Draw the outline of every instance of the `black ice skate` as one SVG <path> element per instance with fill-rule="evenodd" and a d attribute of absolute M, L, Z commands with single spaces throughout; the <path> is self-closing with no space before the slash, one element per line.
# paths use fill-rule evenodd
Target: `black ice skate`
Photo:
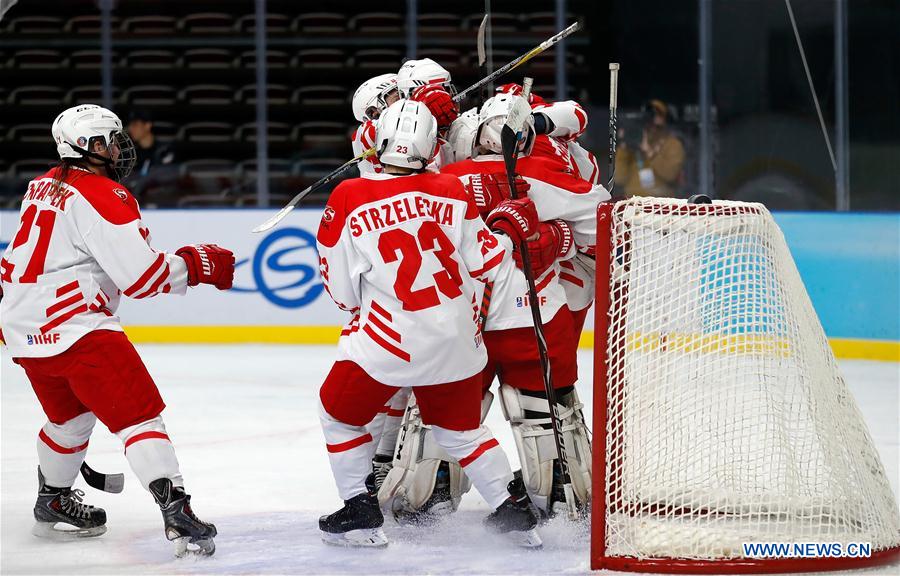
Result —
<path fill-rule="evenodd" d="M 535 528 L 538 523 L 539 513 L 527 494 L 524 484 L 520 478 L 515 478 L 507 485 L 510 496 L 506 501 L 485 519 L 485 525 L 492 531 L 506 535 L 518 545 L 527 548 L 538 548 L 542 546 L 542 541 Z"/>
<path fill-rule="evenodd" d="M 61 540 L 99 536 L 106 532 L 106 514 L 103 509 L 82 503 L 84 491 L 47 486 L 39 467 L 38 471 L 39 485 L 39 493 L 34 509 L 35 524 L 32 533 L 36 536 Z"/>
<path fill-rule="evenodd" d="M 180 558 L 188 553 L 203 555 L 212 555 L 215 551 L 215 546 L 213 538 L 218 534 L 214 524 L 204 522 L 197 518 L 190 505 L 190 495 L 187 495 L 182 487 L 175 487 L 169 478 L 160 478 L 150 483 L 149 488 L 161 510 L 167 539 L 175 542 L 175 555 Z"/>
<path fill-rule="evenodd" d="M 376 454 L 372 462 L 374 478 L 374 483 L 376 492 L 380 489 L 393 466 L 393 457 L 389 455 Z"/>
<path fill-rule="evenodd" d="M 374 484 L 374 474 L 370 474 L 366 481 L 367 492 L 346 500 L 343 508 L 329 515 L 319 517 L 319 527 L 323 542 L 334 545 L 352 547 L 385 547 L 389 543 L 382 529 L 384 518 L 380 509 Z"/>

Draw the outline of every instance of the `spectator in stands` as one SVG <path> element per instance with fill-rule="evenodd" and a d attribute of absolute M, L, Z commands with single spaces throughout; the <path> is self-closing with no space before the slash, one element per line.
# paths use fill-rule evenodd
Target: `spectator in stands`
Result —
<path fill-rule="evenodd" d="M 173 185 L 178 176 L 175 161 L 175 149 L 170 145 L 159 141 L 153 131 L 153 117 L 150 111 L 145 109 L 133 109 L 128 118 L 127 131 L 135 145 L 136 155 L 136 164 L 131 176 L 126 183 L 134 195 L 146 206 L 151 206 L 170 203 L 172 194 L 175 189 Z"/>
<path fill-rule="evenodd" d="M 616 158 L 615 181 L 617 187 L 624 188 L 625 197 L 642 196 L 674 197 L 682 184 L 685 152 L 682 142 L 671 130 L 668 123 L 669 116 L 667 105 L 660 100 L 654 99 L 647 104 L 641 141 L 638 145 L 630 144 L 624 137 Z"/>

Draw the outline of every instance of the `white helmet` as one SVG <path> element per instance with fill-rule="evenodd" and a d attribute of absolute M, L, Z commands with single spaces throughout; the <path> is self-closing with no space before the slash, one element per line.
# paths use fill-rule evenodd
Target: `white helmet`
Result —
<path fill-rule="evenodd" d="M 353 114 L 358 121 L 374 120 L 388 106 L 387 97 L 390 92 L 397 89 L 397 74 L 389 73 L 373 77 L 362 83 L 353 95 L 352 104 Z"/>
<path fill-rule="evenodd" d="M 453 97 L 457 92 L 449 72 L 430 58 L 425 58 L 420 60 L 407 60 L 401 67 L 398 73 L 397 81 L 401 96 L 408 99 L 416 88 L 429 84 L 439 84 Z"/>
<path fill-rule="evenodd" d="M 425 168 L 432 159 L 436 151 L 437 139 L 437 122 L 424 103 L 403 99 L 392 104 L 381 114 L 376 124 L 376 141 L 375 146 L 379 160 L 382 164 L 421 170 Z"/>
<path fill-rule="evenodd" d="M 479 125 L 478 116 L 478 107 L 473 107 L 460 115 L 451 125 L 447 136 L 447 140 L 453 162 L 458 162 L 470 158 L 472 154 L 475 136 Z"/>
<path fill-rule="evenodd" d="M 482 106 L 479 114 L 478 125 L 473 145 L 472 157 L 476 157 L 480 154 L 502 154 L 501 133 L 509 112 L 517 100 L 525 101 L 521 96 L 506 93 L 497 95 L 488 99 Z M 525 137 L 519 144 L 518 151 L 521 156 L 528 156 L 533 148 L 535 139 L 533 116 L 527 114 L 524 129 Z M 525 105 L 530 109 L 526 101 Z"/>
<path fill-rule="evenodd" d="M 92 104 L 84 104 L 67 109 L 57 116 L 52 125 L 51 132 L 57 146 L 57 151 L 61 159 L 71 158 L 78 159 L 92 159 L 101 161 L 105 165 L 110 176 L 119 182 L 130 174 L 136 159 L 135 148 L 129 136 L 124 132 L 121 120 L 111 110 Z M 95 141 L 100 141 L 105 149 L 118 149 L 118 154 L 112 153 L 115 158 L 105 157 L 93 151 Z"/>

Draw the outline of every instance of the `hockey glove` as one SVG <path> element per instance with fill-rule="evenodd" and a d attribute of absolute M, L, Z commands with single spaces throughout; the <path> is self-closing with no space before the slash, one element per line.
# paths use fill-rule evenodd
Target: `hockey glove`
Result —
<path fill-rule="evenodd" d="M 568 223 L 562 220 L 555 220 L 547 222 L 541 222 L 537 229 L 539 235 L 537 239 L 527 242 L 530 261 L 535 277 L 539 277 L 554 264 L 557 259 L 568 256 L 574 245 L 572 231 Z M 518 268 L 522 268 L 521 255 L 517 248 L 512 254 Z"/>
<path fill-rule="evenodd" d="M 504 233 L 516 243 L 525 241 L 535 235 L 540 224 L 534 203 L 531 199 L 526 197 L 518 199 L 502 201 L 486 218 L 486 224 L 491 230 Z"/>
<path fill-rule="evenodd" d="M 233 252 L 213 244 L 198 244 L 185 246 L 177 250 L 176 254 L 184 259 L 187 265 L 188 277 L 188 286 L 195 286 L 199 284 L 210 284 L 221 290 L 231 289 L 233 283 L 235 260 Z"/>
<path fill-rule="evenodd" d="M 512 197 L 506 174 L 496 173 L 498 174 L 473 174 L 466 186 L 466 190 L 473 199 L 482 216 L 486 216 L 501 202 Z M 531 185 L 517 174 L 515 179 L 516 197 L 526 197 Z"/>
<path fill-rule="evenodd" d="M 435 118 L 439 130 L 448 129 L 452 123 L 459 117 L 460 113 L 458 104 L 452 100 L 451 95 L 439 85 L 425 85 L 415 90 L 410 99 L 416 101 L 424 103 Z"/>

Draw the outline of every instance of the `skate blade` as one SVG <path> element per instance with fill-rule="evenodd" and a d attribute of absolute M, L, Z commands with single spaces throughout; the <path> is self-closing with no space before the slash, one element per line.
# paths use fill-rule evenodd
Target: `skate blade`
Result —
<path fill-rule="evenodd" d="M 215 545 L 212 538 L 196 540 L 192 542 L 190 537 L 186 536 L 177 538 L 173 540 L 175 551 L 175 557 L 182 558 L 188 556 L 210 556 L 214 554 L 215 550 Z"/>
<path fill-rule="evenodd" d="M 177 538 L 173 540 L 175 551 L 175 556 L 180 558 L 187 556 L 210 556 L 214 554 L 215 550 L 215 545 L 213 539 L 204 539 L 191 541 L 191 538 L 186 536 Z"/>
<path fill-rule="evenodd" d="M 107 531 L 107 527 L 103 525 L 90 528 L 79 528 L 60 522 L 36 522 L 31 530 L 34 536 L 60 541 L 69 541 L 99 536 L 103 534 Z M 63 526 L 60 529 L 55 527 L 59 525 Z"/>
<path fill-rule="evenodd" d="M 538 549 L 542 548 L 543 544 L 542 540 L 535 529 L 531 529 L 526 531 L 512 531 L 504 534 L 509 540 L 518 546 L 530 549 Z"/>
<path fill-rule="evenodd" d="M 368 529 L 352 530 L 345 533 L 337 534 L 321 532 L 321 538 L 326 544 L 345 547 L 385 548 L 388 544 L 388 540 L 381 527 L 373 529 Z"/>
<path fill-rule="evenodd" d="M 453 503 L 450 501 L 443 501 L 435 504 L 430 507 L 426 510 L 426 513 L 432 516 L 446 516 L 450 515 L 454 512 Z"/>

